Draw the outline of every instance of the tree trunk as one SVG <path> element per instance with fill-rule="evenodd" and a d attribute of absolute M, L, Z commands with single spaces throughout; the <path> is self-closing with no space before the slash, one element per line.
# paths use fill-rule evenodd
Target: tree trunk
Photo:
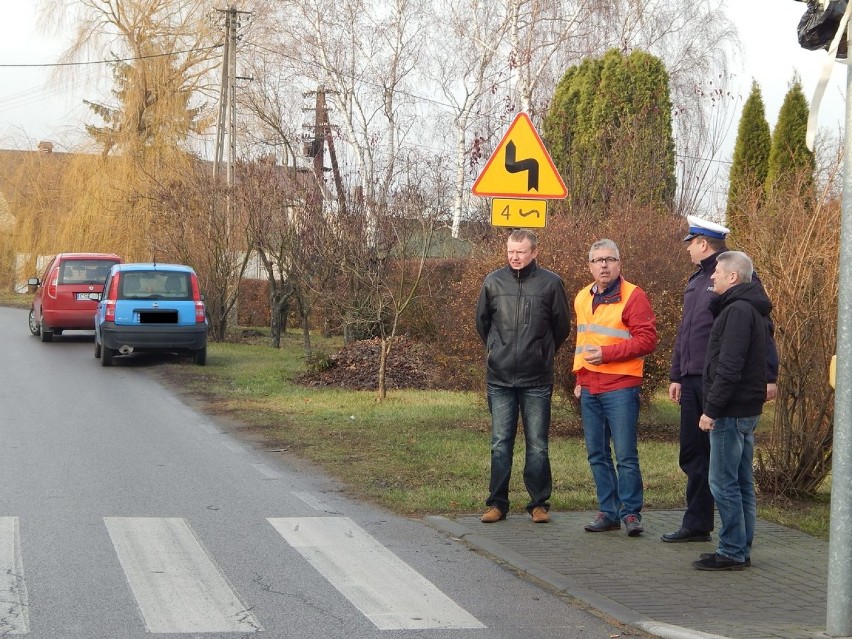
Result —
<path fill-rule="evenodd" d="M 303 312 L 301 313 L 303 336 L 303 350 L 306 357 L 310 357 L 312 353 L 312 348 L 310 336 L 309 315 L 308 313 Z"/>
<path fill-rule="evenodd" d="M 386 397 L 386 368 L 388 352 L 390 344 L 387 337 L 383 336 L 380 343 L 380 357 L 378 373 L 377 398 L 377 401 L 382 402 Z"/>

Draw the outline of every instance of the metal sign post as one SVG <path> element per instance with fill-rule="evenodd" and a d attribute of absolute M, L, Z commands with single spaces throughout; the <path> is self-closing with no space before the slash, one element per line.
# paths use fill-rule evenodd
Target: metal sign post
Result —
<path fill-rule="evenodd" d="M 848 65 L 847 71 L 845 132 L 844 137 L 844 163 L 840 234 L 839 281 L 835 402 L 833 439 L 831 507 L 829 541 L 826 632 L 831 637 L 852 637 L 852 524 L 852 65 Z M 852 25 L 848 32 L 852 42 Z"/>

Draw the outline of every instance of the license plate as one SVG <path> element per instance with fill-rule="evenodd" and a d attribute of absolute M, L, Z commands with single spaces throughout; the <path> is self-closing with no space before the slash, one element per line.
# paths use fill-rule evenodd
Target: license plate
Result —
<path fill-rule="evenodd" d="M 76 301 L 98 301 L 101 294 L 94 292 L 88 292 L 86 293 L 76 293 Z"/>

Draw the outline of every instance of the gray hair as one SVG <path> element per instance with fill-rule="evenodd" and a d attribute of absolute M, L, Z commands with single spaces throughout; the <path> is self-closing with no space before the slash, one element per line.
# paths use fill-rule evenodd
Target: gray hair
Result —
<path fill-rule="evenodd" d="M 589 251 L 589 260 L 593 259 L 592 258 L 592 253 L 597 250 L 610 250 L 614 251 L 616 257 L 620 259 L 620 253 L 618 248 L 614 241 L 607 239 L 601 239 L 593 243 Z"/>
<path fill-rule="evenodd" d="M 737 274 L 738 283 L 747 283 L 752 281 L 754 269 L 752 260 L 744 252 L 738 251 L 728 251 L 721 254 L 717 257 L 717 263 L 722 264 L 725 269 L 729 272 L 733 272 Z"/>

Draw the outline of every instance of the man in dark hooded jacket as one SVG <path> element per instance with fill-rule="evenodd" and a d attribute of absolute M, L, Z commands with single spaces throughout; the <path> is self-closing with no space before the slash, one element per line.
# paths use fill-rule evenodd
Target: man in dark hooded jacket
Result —
<path fill-rule="evenodd" d="M 721 521 L 717 552 L 703 554 L 692 565 L 700 570 L 740 570 L 750 565 L 750 557 L 756 519 L 756 498 L 753 479 L 754 432 L 766 398 L 767 373 L 766 368 L 767 333 L 770 329 L 769 316 L 772 305 L 760 285 L 752 281 L 753 263 L 747 255 L 738 251 L 730 251 L 718 255 L 715 271 L 712 276 L 713 290 L 718 296 L 710 302 L 710 309 L 715 319 L 710 334 L 704 368 L 704 411 L 699 420 L 699 427 L 704 431 L 709 431 L 710 449 L 709 483 Z"/>

